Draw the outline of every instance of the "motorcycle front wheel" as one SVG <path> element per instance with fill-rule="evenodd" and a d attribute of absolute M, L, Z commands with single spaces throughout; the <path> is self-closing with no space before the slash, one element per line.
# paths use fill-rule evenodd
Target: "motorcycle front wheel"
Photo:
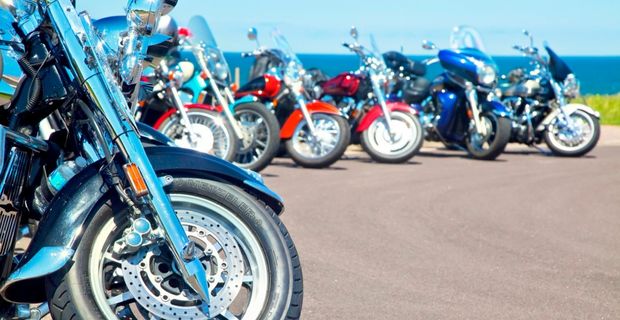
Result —
<path fill-rule="evenodd" d="M 468 152 L 474 159 L 481 160 L 495 160 L 505 149 L 511 137 L 511 120 L 503 117 L 499 117 L 490 111 L 481 115 L 481 120 L 483 125 L 486 126 L 487 135 L 483 136 L 476 132 L 475 128 L 471 129 L 466 139 L 466 144 Z"/>
<path fill-rule="evenodd" d="M 581 110 L 577 110 L 569 116 L 573 124 L 569 124 L 557 117 L 548 127 L 544 133 L 545 142 L 554 154 L 558 156 L 571 157 L 579 157 L 584 155 L 591 151 L 597 144 L 600 137 L 600 124 L 597 118 Z"/>
<path fill-rule="evenodd" d="M 241 190 L 226 184 L 194 178 L 176 178 L 168 190 L 171 201 L 188 235 L 197 245 L 200 259 L 207 270 L 211 301 L 207 306 L 185 283 L 165 242 L 156 242 L 119 256 L 112 250 L 129 225 L 128 210 L 118 201 L 111 200 L 103 204 L 87 227 L 70 266 L 48 278 L 47 284 L 50 312 L 55 320 L 81 319 L 299 319 L 303 295 L 301 266 L 294 244 L 285 227 L 273 211 Z"/>
<path fill-rule="evenodd" d="M 361 144 L 363 148 L 371 157 L 374 161 L 382 163 L 402 163 L 411 159 L 422 147 L 424 134 L 420 122 L 414 114 L 396 111 L 391 113 L 392 124 L 391 128 L 393 132 L 392 138 L 388 131 L 385 117 L 378 117 L 361 136 Z"/>
<path fill-rule="evenodd" d="M 350 142 L 351 136 L 349 124 L 343 117 L 331 114 L 313 113 L 311 117 L 316 130 L 315 134 L 313 135 L 305 119 L 300 121 L 296 128 L 292 138 L 286 141 L 286 150 L 295 163 L 303 167 L 310 168 L 324 168 L 328 167 L 340 159 L 346 150 Z"/>
<path fill-rule="evenodd" d="M 248 103 L 237 106 L 234 111 L 235 117 L 241 126 L 244 132 L 240 147 L 235 156 L 235 163 L 244 168 L 259 172 L 269 165 L 277 153 L 280 143 L 279 131 L 280 127 L 277 119 L 273 113 L 269 111 L 265 105 L 258 103 Z"/>
<path fill-rule="evenodd" d="M 196 108 L 187 109 L 188 118 L 191 124 L 191 128 L 187 128 L 183 123 L 179 114 L 174 114 L 163 121 L 159 127 L 158 130 L 175 142 L 177 146 L 194 150 L 215 156 L 228 161 L 233 161 L 240 142 L 235 135 L 232 126 L 218 112 Z"/>

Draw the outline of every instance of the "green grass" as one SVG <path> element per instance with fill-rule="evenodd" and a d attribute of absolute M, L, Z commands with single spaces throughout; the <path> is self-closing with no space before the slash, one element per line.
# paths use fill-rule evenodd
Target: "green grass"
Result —
<path fill-rule="evenodd" d="M 613 125 L 620 125 L 620 94 L 615 95 L 593 95 L 585 96 L 586 104 L 592 107 L 601 113 L 601 120 L 602 124 Z"/>

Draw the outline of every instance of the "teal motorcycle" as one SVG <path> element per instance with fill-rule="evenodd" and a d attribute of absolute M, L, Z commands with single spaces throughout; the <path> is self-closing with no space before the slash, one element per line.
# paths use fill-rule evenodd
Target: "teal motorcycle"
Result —
<path fill-rule="evenodd" d="M 231 87 L 231 75 L 229 66 L 222 52 L 218 46 L 207 22 L 203 17 L 195 16 L 190 21 L 188 28 L 180 28 L 179 33 L 180 46 L 169 54 L 168 65 L 179 70 L 183 73 L 185 80 L 180 90 L 193 103 L 185 105 L 188 110 L 212 106 L 222 113 L 233 129 L 234 134 L 240 141 L 240 145 L 234 158 L 234 162 L 244 168 L 256 171 L 260 171 L 268 166 L 277 153 L 280 142 L 278 121 L 273 113 L 255 97 L 247 96 L 236 100 Z"/>

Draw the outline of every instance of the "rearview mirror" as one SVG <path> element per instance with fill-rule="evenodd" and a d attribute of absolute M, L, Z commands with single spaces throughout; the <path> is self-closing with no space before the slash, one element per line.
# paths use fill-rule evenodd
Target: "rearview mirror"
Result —
<path fill-rule="evenodd" d="M 249 29 L 248 32 L 247 36 L 250 41 L 254 41 L 257 40 L 257 29 L 253 27 Z"/>
<path fill-rule="evenodd" d="M 534 47 L 534 40 L 533 36 L 528 30 L 524 29 L 523 32 L 524 35 L 529 38 L 530 42 L 530 47 Z"/>
<path fill-rule="evenodd" d="M 422 43 L 422 48 L 428 50 L 433 50 L 437 49 L 437 47 L 433 42 L 426 40 L 425 39 Z"/>
<path fill-rule="evenodd" d="M 163 4 L 162 5 L 162 15 L 168 15 L 176 6 L 178 2 L 178 0 L 164 0 Z"/>
<path fill-rule="evenodd" d="M 359 37 L 359 34 L 357 28 L 354 26 L 353 26 L 350 31 L 350 35 L 357 41 Z"/>

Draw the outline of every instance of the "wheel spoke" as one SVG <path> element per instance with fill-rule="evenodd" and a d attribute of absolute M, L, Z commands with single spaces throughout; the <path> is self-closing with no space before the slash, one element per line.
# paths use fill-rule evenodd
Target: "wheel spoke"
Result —
<path fill-rule="evenodd" d="M 228 310 L 226 312 L 222 314 L 223 317 L 230 320 L 238 320 L 239 318 L 237 317 Z"/>
<path fill-rule="evenodd" d="M 123 293 L 112 297 L 107 299 L 108 304 L 112 306 L 115 305 L 117 305 L 121 303 L 135 299 L 133 295 L 128 291 Z"/>

